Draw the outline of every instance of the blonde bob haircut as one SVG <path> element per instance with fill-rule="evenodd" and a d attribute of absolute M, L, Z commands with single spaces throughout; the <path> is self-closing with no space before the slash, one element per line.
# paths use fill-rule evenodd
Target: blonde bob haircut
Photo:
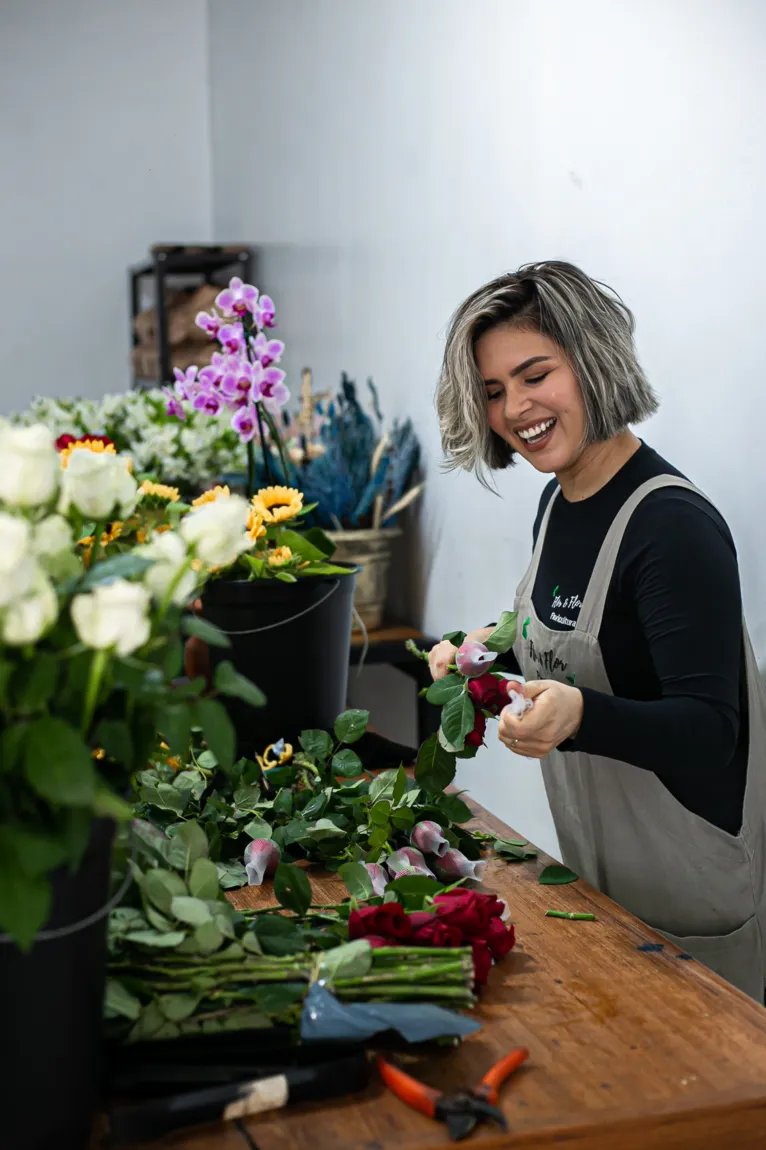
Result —
<path fill-rule="evenodd" d="M 436 399 L 446 470 L 462 469 L 475 472 L 482 483 L 488 487 L 486 471 L 506 468 L 514 463 L 514 449 L 489 428 L 485 383 L 477 368 L 474 351 L 478 339 L 491 329 L 505 325 L 537 331 L 553 340 L 566 355 L 581 389 L 586 415 L 585 444 L 606 441 L 627 428 L 650 417 L 658 408 L 658 399 L 639 365 L 633 340 L 634 322 L 632 313 L 614 292 L 567 262 L 549 261 L 524 265 L 516 273 L 506 274 L 478 289 L 459 306 L 450 323 Z"/>

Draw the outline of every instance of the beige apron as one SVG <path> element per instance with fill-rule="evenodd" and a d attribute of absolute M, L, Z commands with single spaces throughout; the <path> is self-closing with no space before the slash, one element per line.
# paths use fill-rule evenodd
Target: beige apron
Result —
<path fill-rule="evenodd" d="M 742 829 L 736 838 L 691 812 L 675 799 L 654 773 L 616 760 L 575 752 L 552 752 L 542 762 L 543 777 L 564 863 L 584 879 L 758 1001 L 763 1003 L 766 950 L 762 938 L 766 923 L 766 699 L 749 637 L 743 620 L 749 712 L 749 753 Z M 697 491 L 689 482 L 667 474 L 646 482 L 627 500 L 609 528 L 593 571 L 575 629 L 564 632 L 550 629 L 535 616 L 532 594 L 555 494 L 546 509 L 531 564 L 517 591 L 519 630 L 514 650 L 525 679 L 557 679 L 612 695 L 598 640 L 608 587 L 624 533 L 633 511 L 650 492 L 669 485 Z"/>

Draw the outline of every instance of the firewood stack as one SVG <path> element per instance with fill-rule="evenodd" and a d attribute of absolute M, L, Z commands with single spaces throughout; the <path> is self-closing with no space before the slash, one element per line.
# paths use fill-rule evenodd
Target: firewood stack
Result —
<path fill-rule="evenodd" d="M 168 319 L 168 339 L 171 366 L 184 370 L 194 364 L 201 366 L 208 364 L 217 346 L 194 322 L 198 312 L 210 310 L 221 287 L 206 284 L 193 290 L 166 290 L 166 304 Z M 140 312 L 133 321 L 137 342 L 132 352 L 134 374 L 137 378 L 160 380 L 160 361 L 156 309 L 152 307 Z"/>

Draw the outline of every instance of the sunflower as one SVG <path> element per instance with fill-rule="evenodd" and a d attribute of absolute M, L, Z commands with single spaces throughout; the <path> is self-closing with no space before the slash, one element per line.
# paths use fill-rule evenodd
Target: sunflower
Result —
<path fill-rule="evenodd" d="M 61 449 L 60 454 L 60 461 L 63 468 L 68 467 L 69 460 L 72 454 L 76 450 L 88 450 L 97 454 L 101 453 L 116 454 L 116 450 L 113 443 L 105 443 L 100 439 L 95 439 L 85 438 L 68 444 Z"/>
<path fill-rule="evenodd" d="M 109 544 L 121 536 L 124 525 L 122 521 L 115 521 L 108 525 L 101 537 L 101 547 L 105 548 Z M 77 545 L 87 548 L 87 554 L 89 557 L 94 541 L 94 535 L 89 535 L 79 540 Z"/>
<path fill-rule="evenodd" d="M 149 480 L 145 480 L 141 485 L 138 493 L 143 497 L 154 497 L 152 501 L 156 500 L 158 506 L 163 506 L 168 503 L 177 502 L 180 498 L 180 494 L 178 489 L 164 484 L 155 483 Z"/>
<path fill-rule="evenodd" d="M 204 492 L 192 501 L 192 506 L 201 506 L 207 503 L 214 502 L 222 498 L 229 498 L 231 493 L 227 484 L 223 486 L 216 486 Z"/>
<path fill-rule="evenodd" d="M 272 486 L 260 490 L 253 496 L 251 501 L 253 506 L 267 523 L 276 523 L 292 519 L 301 512 L 303 505 L 303 494 L 295 489 L 282 486 Z"/>
<path fill-rule="evenodd" d="M 291 549 L 286 546 L 281 546 L 276 548 L 269 554 L 268 561 L 270 567 L 281 567 L 292 561 L 293 556 Z"/>
<path fill-rule="evenodd" d="M 247 524 L 247 532 L 250 539 L 255 543 L 259 539 L 266 535 L 266 529 L 263 523 L 263 516 L 253 507 L 249 512 Z"/>

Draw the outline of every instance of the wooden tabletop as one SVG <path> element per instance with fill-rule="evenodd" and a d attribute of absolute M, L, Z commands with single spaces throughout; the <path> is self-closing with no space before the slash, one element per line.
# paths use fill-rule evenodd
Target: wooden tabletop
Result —
<path fill-rule="evenodd" d="M 458 1049 L 414 1058 L 407 1068 L 432 1085 L 448 1091 L 476 1083 L 490 1065 L 515 1046 L 529 1046 L 531 1059 L 502 1088 L 501 1105 L 509 1124 L 507 1135 L 483 1125 L 471 1138 L 483 1146 L 578 1150 L 681 1150 L 704 1147 L 762 1150 L 766 1145 L 766 1010 L 666 942 L 660 951 L 640 948 L 665 940 L 581 880 L 569 886 L 540 886 L 536 876 L 549 859 L 541 855 L 535 864 L 489 861 L 484 886 L 508 900 L 517 931 L 518 947 L 493 970 L 475 1013 L 483 1027 Z M 257 1150 L 442 1150 L 451 1145 L 442 1126 L 411 1110 L 384 1089 L 374 1073 L 366 1093 L 316 1107 L 301 1107 L 248 1120 L 247 1130 Z M 152 1144 L 177 1150 L 244 1150 L 246 1143 L 235 1126 L 215 1126 Z M 337 877 L 311 875 L 317 901 L 339 902 L 346 894 Z M 503 837 L 519 837 L 499 820 L 472 802 L 478 827 Z M 238 906 L 258 906 L 274 900 L 266 888 L 245 888 L 232 896 Z M 545 918 L 547 908 L 594 912 L 595 923 Z"/>

